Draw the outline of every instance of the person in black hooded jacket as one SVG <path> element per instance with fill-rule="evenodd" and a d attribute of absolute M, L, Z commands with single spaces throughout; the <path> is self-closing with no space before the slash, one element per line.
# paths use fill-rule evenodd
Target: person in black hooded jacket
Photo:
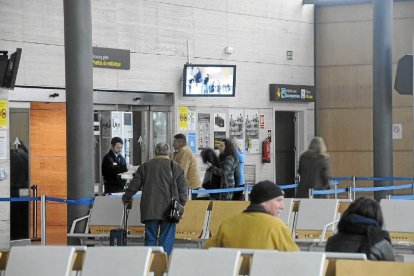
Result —
<path fill-rule="evenodd" d="M 344 213 L 338 224 L 338 233 L 329 238 L 326 245 L 326 252 L 366 253 L 368 260 L 395 261 L 395 255 L 393 250 L 388 232 L 382 229 L 384 221 L 380 205 L 375 200 L 365 197 L 360 197 L 352 203 Z"/>

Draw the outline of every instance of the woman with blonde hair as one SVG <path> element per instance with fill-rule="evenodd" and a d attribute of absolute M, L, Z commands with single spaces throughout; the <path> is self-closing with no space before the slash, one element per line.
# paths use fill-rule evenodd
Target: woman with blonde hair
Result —
<path fill-rule="evenodd" d="M 309 189 L 321 190 L 325 190 L 330 188 L 329 184 L 329 180 L 331 176 L 330 171 L 330 163 L 326 145 L 322 137 L 314 137 L 311 141 L 308 148 L 305 152 L 301 154 L 300 158 L 299 163 L 298 173 L 300 177 L 300 181 L 299 186 L 296 192 L 296 198 L 309 198 Z M 320 198 L 323 198 L 327 196 L 317 196 Z"/>

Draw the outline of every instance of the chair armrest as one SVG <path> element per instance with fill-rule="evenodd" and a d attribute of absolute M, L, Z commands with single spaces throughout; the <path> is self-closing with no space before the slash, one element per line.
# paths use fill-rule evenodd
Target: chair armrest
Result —
<path fill-rule="evenodd" d="M 89 219 L 90 215 L 90 214 L 87 215 L 74 220 L 72 223 L 70 231 L 70 234 L 74 234 L 75 228 L 78 222 L 79 222 L 85 219 Z M 88 230 L 88 227 L 86 227 L 85 232 L 86 234 Z"/>
<path fill-rule="evenodd" d="M 327 233 L 327 228 L 336 224 L 340 221 L 339 220 L 335 220 L 325 225 L 322 232 L 320 240 L 320 244 L 321 243 L 325 241 L 326 231 Z"/>

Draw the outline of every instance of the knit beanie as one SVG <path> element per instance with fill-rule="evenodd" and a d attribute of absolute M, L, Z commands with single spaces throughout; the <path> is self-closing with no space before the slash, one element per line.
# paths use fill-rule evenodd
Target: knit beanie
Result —
<path fill-rule="evenodd" d="M 254 204 L 259 204 L 261 203 L 280 196 L 284 196 L 284 192 L 274 183 L 268 180 L 263 181 L 259 182 L 255 185 L 254 185 L 250 194 L 251 203 Z"/>

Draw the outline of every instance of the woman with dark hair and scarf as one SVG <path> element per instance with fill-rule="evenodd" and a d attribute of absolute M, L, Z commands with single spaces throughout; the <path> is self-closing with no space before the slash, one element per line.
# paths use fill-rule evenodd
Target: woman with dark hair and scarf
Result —
<path fill-rule="evenodd" d="M 206 148 L 201 151 L 200 155 L 204 164 L 207 164 L 209 167 L 206 171 L 202 185 L 203 188 L 207 190 L 210 189 L 220 189 L 221 187 L 221 177 L 220 175 L 213 172 L 214 167 L 218 167 L 220 166 L 220 162 L 217 155 L 212 148 Z M 215 200 L 219 200 L 220 198 L 220 194 L 216 193 L 212 193 L 211 195 L 210 193 L 210 199 Z"/>
<path fill-rule="evenodd" d="M 365 197 L 360 197 L 352 203 L 344 213 L 338 224 L 338 233 L 328 239 L 326 246 L 326 252 L 366 253 L 368 260 L 395 261 L 395 255 L 393 250 L 388 232 L 382 229 L 384 221 L 380 205 L 375 200 Z"/>
<path fill-rule="evenodd" d="M 222 139 L 219 145 L 219 149 L 220 155 L 219 153 L 220 168 L 214 168 L 215 172 L 220 174 L 222 177 L 222 188 L 235 188 L 235 180 L 234 176 L 235 170 L 238 165 L 238 161 L 235 149 L 232 143 L 229 139 Z M 233 193 L 222 193 L 222 199 L 228 200 L 232 200 Z"/>
<path fill-rule="evenodd" d="M 220 183 L 219 187 L 215 186 L 215 188 L 225 189 L 226 188 L 235 188 L 235 182 L 234 175 L 236 167 L 238 164 L 237 158 L 233 144 L 227 139 L 221 139 L 219 146 L 219 165 L 210 163 L 211 165 L 206 173 L 207 178 L 210 175 L 220 176 Z M 232 200 L 232 192 L 228 192 L 224 193 L 215 194 L 216 199 L 225 200 Z M 212 156 L 211 152 L 206 150 L 205 152 L 204 150 L 200 153 L 204 163 L 205 157 L 202 156 Z M 203 188 L 207 189 L 205 184 L 208 183 L 208 179 L 205 178 L 203 182 Z M 216 181 L 211 181 L 211 183 L 216 184 Z"/>

